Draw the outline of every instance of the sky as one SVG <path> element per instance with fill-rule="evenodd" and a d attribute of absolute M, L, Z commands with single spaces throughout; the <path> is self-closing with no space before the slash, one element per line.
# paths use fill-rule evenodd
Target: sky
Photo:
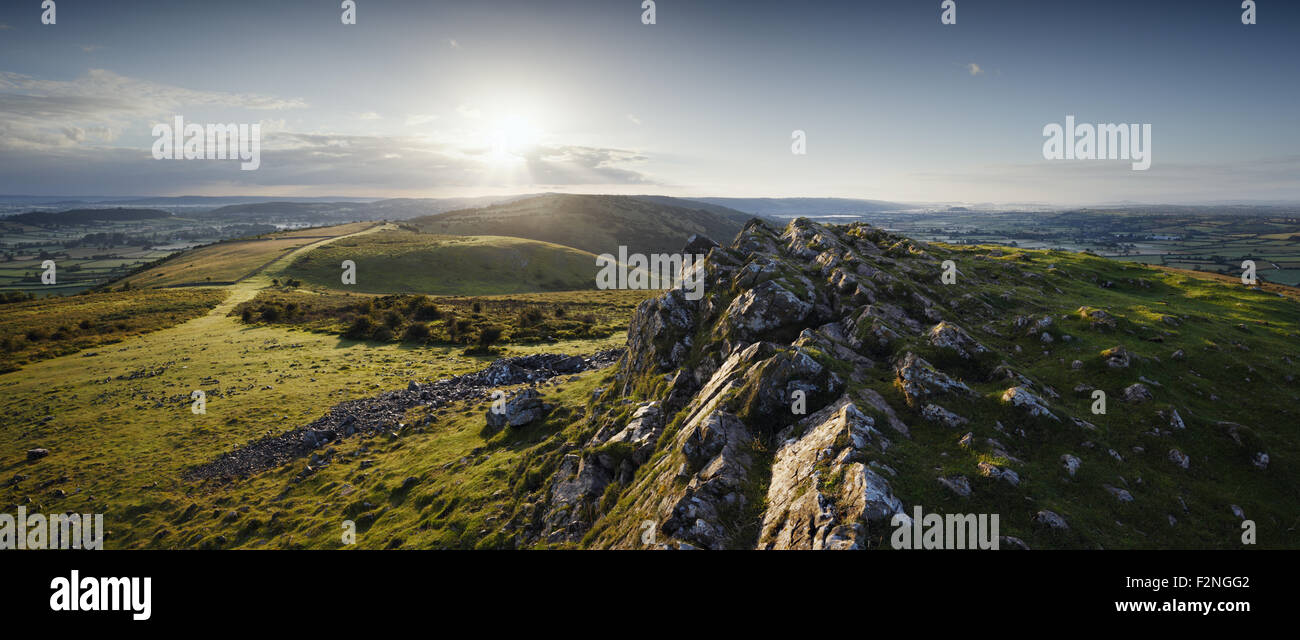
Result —
<path fill-rule="evenodd" d="M 956 0 L 956 24 L 941 24 L 941 0 L 761 1 L 658 0 L 653 24 L 644 24 L 642 0 L 457 1 L 356 0 L 356 24 L 342 25 L 340 0 L 214 1 L 56 0 L 55 24 L 42 24 L 41 0 L 7 0 L 0 5 L 0 193 L 34 195 L 205 195 L 443 197 L 551 191 L 747 197 L 826 196 L 917 202 L 1096 204 L 1110 202 L 1186 203 L 1243 200 L 1300 200 L 1300 1 L 1258 0 L 1255 25 L 1243 25 L 1240 0 L 1172 1 Z M 261 165 L 245 172 L 235 160 L 155 160 L 153 126 L 179 116 L 192 123 L 260 124 Z M 1045 160 L 1044 127 L 1071 115 L 1080 123 L 1151 124 L 1151 167 L 1139 172 L 1126 160 Z M 793 132 L 803 131 L 806 154 L 792 154 Z"/>

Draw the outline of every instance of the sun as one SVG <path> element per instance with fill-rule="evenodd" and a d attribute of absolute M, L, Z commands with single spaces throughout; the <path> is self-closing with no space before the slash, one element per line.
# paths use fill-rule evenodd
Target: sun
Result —
<path fill-rule="evenodd" d="M 490 133 L 493 161 L 500 163 L 517 161 L 539 143 L 543 133 L 528 117 L 516 114 L 511 114 L 501 118 L 490 128 Z"/>

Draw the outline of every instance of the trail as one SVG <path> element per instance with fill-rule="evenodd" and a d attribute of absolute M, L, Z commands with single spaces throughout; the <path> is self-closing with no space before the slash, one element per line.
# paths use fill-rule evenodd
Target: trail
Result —
<path fill-rule="evenodd" d="M 296 259 L 305 253 L 342 239 L 356 237 L 374 232 L 397 228 L 390 223 L 381 223 L 359 232 L 326 238 L 292 250 L 270 261 L 251 273 L 241 278 L 233 284 L 221 287 L 229 292 L 227 298 L 211 310 L 207 315 L 179 325 L 175 329 L 196 324 L 208 326 L 213 318 L 224 318 L 238 305 L 254 299 L 259 291 L 271 285 L 272 276 L 280 273 Z"/>

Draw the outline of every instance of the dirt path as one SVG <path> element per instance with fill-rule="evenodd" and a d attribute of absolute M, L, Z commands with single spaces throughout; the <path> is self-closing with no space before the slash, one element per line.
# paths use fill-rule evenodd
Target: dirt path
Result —
<path fill-rule="evenodd" d="M 390 223 L 380 223 L 367 229 L 354 233 L 331 237 L 294 249 L 270 261 L 254 272 L 243 277 L 233 284 L 222 287 L 230 292 L 226 299 L 210 311 L 206 316 L 189 322 L 193 323 L 214 317 L 224 317 L 236 306 L 253 299 L 261 289 L 271 286 L 272 276 L 280 273 L 301 255 L 325 245 L 342 239 L 355 237 L 383 230 L 397 228 Z"/>

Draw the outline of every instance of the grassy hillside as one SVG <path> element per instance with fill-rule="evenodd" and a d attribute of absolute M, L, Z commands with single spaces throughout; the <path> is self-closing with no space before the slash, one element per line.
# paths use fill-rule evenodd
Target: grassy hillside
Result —
<path fill-rule="evenodd" d="M 723 215 L 715 206 L 696 209 L 665 204 L 628 196 L 549 194 L 482 208 L 457 211 L 411 219 L 410 223 L 429 233 L 465 235 L 500 235 L 526 238 L 565 245 L 595 254 L 617 254 L 620 245 L 629 247 L 631 252 L 650 253 L 679 253 L 691 235 L 702 234 L 721 242 L 734 236 L 749 217 L 739 212 Z"/>
<path fill-rule="evenodd" d="M 594 255 L 565 246 L 512 237 L 490 236 L 455 236 L 421 233 L 403 229 L 387 231 L 341 240 L 313 250 L 296 259 L 284 270 L 284 275 L 314 286 L 374 293 L 416 293 L 446 295 L 481 295 L 594 288 L 597 267 Z M 343 260 L 352 260 L 357 266 L 356 284 L 344 286 L 341 282 Z"/>
<path fill-rule="evenodd" d="M 73 353 L 88 348 L 116 343 L 126 338 L 175 325 L 205 313 L 226 297 L 224 292 L 212 289 L 189 291 L 165 291 L 90 293 L 66 297 L 54 297 L 0 305 L 0 372 L 10 371 L 28 363 Z"/>
<path fill-rule="evenodd" d="M 0 510 L 12 514 L 17 503 L 34 512 L 103 512 L 108 548 L 336 548 L 343 518 L 359 521 L 358 547 L 474 545 L 484 519 L 514 500 L 507 494 L 494 495 L 503 485 L 502 470 L 527 459 L 530 436 L 506 438 L 501 453 L 482 465 L 481 408 L 453 405 L 438 409 L 441 421 L 436 428 L 396 428 L 395 438 L 357 438 L 339 445 L 339 453 L 358 457 L 300 482 L 297 463 L 227 486 L 199 485 L 180 479 L 188 469 L 268 433 L 278 433 L 313 420 L 332 404 L 405 387 L 410 380 L 431 380 L 481 369 L 491 358 L 462 357 L 460 347 L 382 346 L 278 327 L 248 327 L 222 310 L 188 323 L 125 341 L 91 357 L 71 356 L 31 364 L 19 374 L 0 374 Z M 531 347 L 509 347 L 508 355 L 547 351 L 586 353 L 619 345 L 622 336 Z M 191 413 L 189 394 L 199 388 L 207 393 L 206 414 Z M 37 446 L 50 449 L 50 456 L 28 463 L 24 452 Z M 412 474 L 425 480 L 420 488 L 397 489 Z M 571 387 L 571 399 L 589 396 L 589 384 Z M 420 526 L 435 513 L 443 513 L 436 525 Z"/>
<path fill-rule="evenodd" d="M 294 250 L 328 239 L 358 232 L 373 227 L 376 223 L 353 223 L 336 226 L 288 231 L 247 239 L 216 243 L 176 254 L 146 269 L 111 283 L 114 288 L 128 285 L 132 288 L 154 288 L 234 282 L 253 273 L 262 267 Z"/>
<path fill-rule="evenodd" d="M 858 362 L 819 339 L 802 343 L 803 352 L 838 377 L 850 398 L 877 392 L 911 433 L 901 436 L 880 409 L 858 404 L 892 443 L 871 460 L 889 467 L 891 488 L 909 507 L 922 504 L 928 513 L 1001 513 L 1001 533 L 1023 539 L 1031 548 L 1242 548 L 1236 507 L 1259 525 L 1259 546 L 1298 548 L 1295 506 L 1300 500 L 1297 369 L 1300 306 L 1293 288 L 1245 288 L 1238 282 L 1071 253 L 914 243 L 862 225 L 841 235 L 879 275 L 864 279 L 878 310 L 892 307 L 925 325 L 915 334 L 892 316 L 898 335 L 886 345 L 864 323 Z M 460 346 L 405 342 L 354 341 L 326 332 L 341 329 L 338 313 L 381 298 L 366 295 L 253 289 L 247 280 L 235 288 L 246 306 L 230 301 L 199 319 L 117 343 L 96 355 L 51 358 L 0 378 L 0 483 L 0 511 L 103 512 L 110 548 L 342 548 L 341 524 L 354 521 L 358 548 L 472 548 L 639 546 L 641 523 L 661 517 L 646 501 L 678 491 L 684 453 L 672 445 L 686 427 L 686 412 L 670 411 L 652 457 L 572 510 L 590 529 L 539 528 L 568 455 L 581 457 L 591 469 L 604 457 L 621 470 L 630 453 L 626 443 L 592 445 L 594 433 L 626 425 L 642 400 L 674 401 L 663 372 L 637 369 L 592 371 L 539 386 L 553 412 L 535 423 L 494 431 L 484 428 L 485 402 L 453 402 L 392 417 L 391 434 L 346 438 L 319 449 L 327 464 L 301 459 L 230 483 L 185 481 L 185 471 L 269 434 L 280 434 L 311 423 L 335 404 L 483 368 L 492 358 L 465 356 Z M 756 383 L 734 396 L 754 433 L 743 445 L 756 462 L 744 488 L 754 507 L 729 513 L 737 547 L 754 547 L 772 476 L 764 471 L 781 445 L 785 408 L 760 410 L 763 386 L 778 369 L 761 363 L 742 372 Z M 653 356 L 675 359 L 706 382 L 716 367 L 703 355 L 738 340 L 729 301 L 758 286 L 711 280 L 700 325 L 655 325 L 643 314 L 636 331 L 658 328 Z M 391 310 L 408 326 L 412 301 L 515 328 L 522 311 L 541 306 L 545 323 L 558 322 L 554 309 L 587 303 L 582 292 L 468 298 L 393 297 L 366 312 L 383 321 Z M 933 422 L 906 398 L 893 367 L 901 352 L 913 352 L 972 388 L 973 394 L 931 399 L 970 422 L 954 429 Z M 761 276 L 788 284 L 796 298 L 827 296 L 826 309 L 848 307 L 852 289 L 831 283 L 812 265 L 827 247 L 802 237 L 780 241 L 783 253 Z M 990 351 L 966 360 L 929 340 L 930 311 L 960 326 Z M 625 343 L 622 334 L 506 348 L 507 353 L 587 353 Z M 1017 374 L 1029 379 L 1060 422 L 999 401 Z M 782 354 L 804 326 L 796 322 L 768 334 Z M 1043 527 L 1032 519 L 1045 508 L 1068 520 L 1068 532 Z M 1084 385 L 1106 391 L 1109 412 L 1094 416 Z M 1019 473 L 1018 485 L 982 475 L 981 462 Z M 630 317 L 633 300 L 590 300 L 611 305 L 599 315 Z M 1132 355 L 1129 367 L 1111 367 L 1102 353 L 1121 345 Z M 959 268 L 958 285 L 941 285 L 939 262 L 951 258 Z M 961 498 L 936 480 L 968 477 L 972 492 Z M 1123 389 L 1141 381 L 1153 398 L 1126 402 Z M 262 307 L 292 304 L 302 313 L 260 318 Z M 190 413 L 190 391 L 207 393 L 207 414 Z M 749 255 L 737 249 L 717 257 L 743 266 Z M 27 462 L 24 452 L 38 446 L 52 451 L 46 458 Z M 679 353 L 671 349 L 680 330 L 694 346 Z M 1082 460 L 1076 474 L 1061 467 L 1064 453 Z M 1186 470 L 1169 460 L 1170 448 L 1190 457 Z M 811 490 L 832 492 L 840 479 L 828 476 Z M 887 531 L 871 530 L 873 546 L 888 546 Z M 1271 456 L 1266 469 L 1253 464 L 1260 451 Z M 1123 502 L 1107 487 L 1128 492 L 1133 501 Z M 1176 408 L 1185 427 L 1170 426 Z M 761 317 L 782 320 L 770 307 Z"/>

